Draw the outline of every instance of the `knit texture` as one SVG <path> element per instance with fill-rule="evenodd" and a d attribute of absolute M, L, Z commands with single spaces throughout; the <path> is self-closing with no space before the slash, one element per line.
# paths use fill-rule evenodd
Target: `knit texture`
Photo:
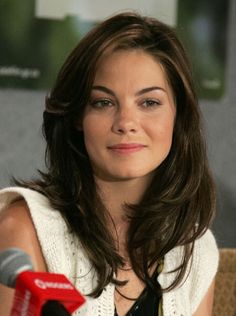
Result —
<path fill-rule="evenodd" d="M 77 237 L 70 233 L 68 228 L 64 220 L 59 212 L 51 207 L 47 198 L 35 191 L 28 189 L 16 187 L 10 187 L 0 191 L 0 210 L 6 207 L 13 201 L 20 196 L 24 198 L 28 205 L 31 215 L 49 272 L 60 273 L 66 275 L 79 291 L 86 296 L 86 303 L 72 315 L 75 316 L 114 316 L 114 285 L 110 284 L 105 288 L 99 298 L 95 299 L 87 296 L 95 286 L 97 281 L 96 274 L 87 257 Z M 186 281 L 172 291 L 163 294 L 163 316 L 191 316 L 196 310 L 207 291 L 216 274 L 218 265 L 219 255 L 217 246 L 214 237 L 209 229 L 205 234 L 196 241 L 191 268 L 189 267 Z M 170 285 L 175 277 L 175 273 L 166 273 L 173 270 L 180 264 L 183 251 L 183 248 L 180 246 L 175 248 L 165 255 L 164 262 L 164 268 L 158 279 L 163 289 Z"/>

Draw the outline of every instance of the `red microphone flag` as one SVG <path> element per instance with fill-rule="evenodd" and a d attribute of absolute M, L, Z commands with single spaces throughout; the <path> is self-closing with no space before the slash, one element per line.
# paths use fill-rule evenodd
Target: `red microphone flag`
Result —
<path fill-rule="evenodd" d="M 80 293 L 66 277 L 62 274 L 39 272 L 26 271 L 19 274 L 16 281 L 15 294 L 14 301 L 11 313 L 11 316 L 40 316 L 43 305 L 48 301 L 52 300 L 61 303 L 66 309 L 70 313 L 72 313 L 85 302 L 85 299 Z"/>

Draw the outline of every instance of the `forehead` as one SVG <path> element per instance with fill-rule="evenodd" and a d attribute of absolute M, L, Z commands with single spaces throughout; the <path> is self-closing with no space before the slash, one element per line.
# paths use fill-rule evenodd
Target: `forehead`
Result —
<path fill-rule="evenodd" d="M 142 89 L 148 86 L 160 86 L 165 89 L 171 90 L 169 86 L 167 77 L 163 66 L 160 62 L 158 58 L 156 58 L 150 54 L 142 50 L 134 49 L 136 50 L 121 50 L 110 52 L 110 54 L 107 54 L 102 57 L 99 62 L 95 74 L 94 85 L 112 85 L 118 88 L 124 85 L 127 89 L 134 86 L 138 88 Z"/>
<path fill-rule="evenodd" d="M 123 67 L 130 66 L 129 69 L 132 70 L 131 66 L 135 65 L 140 67 L 142 65 L 148 69 L 149 67 L 160 68 L 161 68 L 161 71 L 165 71 L 164 70 L 159 60 L 150 54 L 140 49 L 136 49 L 132 50 L 120 50 L 110 51 L 110 52 L 103 55 L 100 59 L 96 67 L 96 74 L 99 72 L 103 71 L 107 68 L 111 68 L 109 69 L 112 70 L 119 68 L 121 66 Z"/>

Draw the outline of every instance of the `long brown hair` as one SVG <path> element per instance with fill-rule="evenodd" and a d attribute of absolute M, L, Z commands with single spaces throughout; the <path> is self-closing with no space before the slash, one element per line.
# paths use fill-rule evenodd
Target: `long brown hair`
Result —
<path fill-rule="evenodd" d="M 215 205 L 214 187 L 208 166 L 205 146 L 202 133 L 201 116 L 195 92 L 189 63 L 184 50 L 173 29 L 155 19 L 128 12 L 116 15 L 99 24 L 83 38 L 67 59 L 58 75 L 56 82 L 50 94 L 46 99 L 46 108 L 44 114 L 43 130 L 47 144 L 46 155 L 47 172 L 41 172 L 41 179 L 30 186 L 46 195 L 53 206 L 61 212 L 73 233 L 78 237 L 98 275 L 98 285 L 90 295 L 97 297 L 109 282 L 116 282 L 113 277 L 118 268 L 124 264 L 118 253 L 113 239 L 107 227 L 108 215 L 96 188 L 92 170 L 83 139 L 83 133 L 75 129 L 75 120 L 82 119 L 85 106 L 88 102 L 97 66 L 101 57 L 116 50 L 141 50 L 151 55 L 162 65 L 175 98 L 176 114 L 172 146 L 168 156 L 156 170 L 155 176 L 138 205 L 125 205 L 130 222 L 127 239 L 127 247 L 133 269 L 140 279 L 151 286 L 160 294 L 157 282 L 149 276 L 150 267 L 157 264 L 170 251 L 177 246 L 183 245 L 184 252 L 182 263 L 177 269 L 177 278 L 167 290 L 172 289 L 183 280 L 188 263 L 191 257 L 195 240 L 204 233 L 209 226 L 214 213 Z"/>

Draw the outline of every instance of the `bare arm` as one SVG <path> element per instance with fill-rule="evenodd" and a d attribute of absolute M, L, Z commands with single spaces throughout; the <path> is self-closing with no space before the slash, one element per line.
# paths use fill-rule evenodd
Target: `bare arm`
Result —
<path fill-rule="evenodd" d="M 35 271 L 45 271 L 47 270 L 40 247 L 34 227 L 33 223 L 31 219 L 27 205 L 24 200 L 13 203 L 8 209 L 3 210 L 0 214 L 0 251 L 4 250 L 11 247 L 16 247 L 21 249 L 30 255 Z M 9 316 L 13 300 L 14 290 L 0 284 L 0 315 Z"/>
<path fill-rule="evenodd" d="M 212 315 L 212 311 L 214 296 L 214 294 L 215 280 L 214 280 L 211 285 L 203 299 L 198 307 L 197 311 L 192 315 L 194 316 L 210 316 Z"/>

